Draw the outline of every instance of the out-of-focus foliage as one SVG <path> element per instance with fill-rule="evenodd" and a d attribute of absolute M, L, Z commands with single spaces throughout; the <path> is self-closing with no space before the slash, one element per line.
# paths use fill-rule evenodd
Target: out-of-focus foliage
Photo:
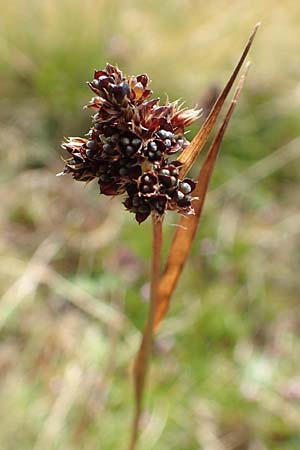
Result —
<path fill-rule="evenodd" d="M 0 0 L 0 143 L 1 147 L 0 280 L 3 296 L 0 302 L 0 448 L 11 450 L 126 448 L 133 402 L 129 367 L 136 350 L 147 309 L 150 245 L 148 224 L 137 226 L 132 216 L 122 210 L 118 201 L 100 197 L 92 184 L 85 188 L 69 178 L 54 178 L 61 169 L 59 144 L 63 136 L 82 135 L 88 128 L 89 112 L 80 110 L 91 94 L 84 82 L 91 79 L 93 69 L 103 67 L 106 62 L 117 63 L 127 74 L 148 72 L 156 95 L 185 99 L 188 106 L 209 104 L 210 93 L 223 86 L 255 22 L 263 22 L 251 53 L 252 67 L 219 159 L 198 236 L 169 314 L 157 338 L 140 449 L 204 450 L 297 450 L 300 446 L 299 310 L 299 240 L 300 66 L 298 62 L 300 7 L 296 1 L 224 1 L 207 2 L 180 0 L 153 1 L 45 0 Z M 177 218 L 170 213 L 165 219 L 166 249 Z"/>

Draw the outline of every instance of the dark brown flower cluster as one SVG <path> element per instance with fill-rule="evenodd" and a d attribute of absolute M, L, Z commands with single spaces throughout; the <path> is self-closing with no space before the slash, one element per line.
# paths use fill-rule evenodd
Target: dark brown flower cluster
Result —
<path fill-rule="evenodd" d="M 149 78 L 146 74 L 126 78 L 117 67 L 107 64 L 104 70 L 95 71 L 94 78 L 88 85 L 95 94 L 87 107 L 95 110 L 92 126 L 88 134 L 88 138 L 70 138 L 61 146 L 70 153 L 71 157 L 65 160 L 65 167 L 62 174 L 71 173 L 74 179 L 87 182 L 96 178 L 99 184 L 101 193 L 111 196 L 122 194 L 127 194 L 124 204 L 127 209 L 135 214 L 136 220 L 141 224 L 152 212 L 161 216 L 168 210 L 175 210 L 185 214 L 193 214 L 192 201 L 192 193 L 195 187 L 195 182 L 187 178 L 182 180 L 178 177 L 180 164 L 173 155 L 179 152 L 189 144 L 184 135 L 185 128 L 199 117 L 199 111 L 183 109 L 178 102 L 159 104 L 159 99 L 149 99 L 152 93 L 148 88 Z"/>

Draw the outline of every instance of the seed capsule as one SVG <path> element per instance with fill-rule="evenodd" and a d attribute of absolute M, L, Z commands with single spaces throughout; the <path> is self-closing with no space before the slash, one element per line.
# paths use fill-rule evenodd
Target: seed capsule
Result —
<path fill-rule="evenodd" d="M 130 139 L 127 137 L 125 136 L 121 138 L 120 141 L 124 146 L 128 145 L 130 143 Z"/>
<path fill-rule="evenodd" d="M 126 95 L 126 92 L 129 92 L 123 88 L 122 84 L 118 84 L 120 85 L 115 85 L 111 88 L 113 93 L 116 100 L 116 101 L 121 103 Z"/>
<path fill-rule="evenodd" d="M 119 85 L 122 90 L 123 95 L 126 96 L 124 95 L 129 95 L 130 93 L 130 88 L 127 82 L 125 81 L 124 81 Z"/>
<path fill-rule="evenodd" d="M 109 154 L 114 152 L 114 148 L 109 144 L 104 144 L 103 146 L 103 150 L 104 152 Z"/>
<path fill-rule="evenodd" d="M 94 150 L 90 149 L 87 149 L 86 152 L 87 157 L 92 157 L 94 154 Z"/>
<path fill-rule="evenodd" d="M 150 187 L 151 186 L 145 185 L 144 184 L 141 188 L 141 192 L 144 194 L 147 194 L 151 192 L 152 191 Z"/>
<path fill-rule="evenodd" d="M 155 152 L 157 149 L 157 145 L 156 143 L 152 141 L 152 142 L 149 143 L 148 147 L 151 151 Z"/>
<path fill-rule="evenodd" d="M 180 201 L 181 200 L 183 200 L 185 196 L 183 192 L 179 191 L 177 191 L 175 195 L 175 198 Z"/>
<path fill-rule="evenodd" d="M 159 130 L 157 133 L 157 134 L 160 138 L 164 140 L 165 139 L 167 138 L 168 134 L 168 132 L 167 131 L 162 129 L 163 130 Z"/>
<path fill-rule="evenodd" d="M 131 156 L 135 153 L 135 149 L 130 145 L 127 145 L 125 151 L 125 152 L 127 156 Z"/>
<path fill-rule="evenodd" d="M 184 208 L 187 208 L 191 206 L 191 197 L 189 195 L 185 195 L 183 199 L 178 200 L 177 205 Z"/>
<path fill-rule="evenodd" d="M 168 161 L 169 157 L 188 144 L 183 136 L 186 120 L 180 117 L 180 108 L 176 103 L 159 105 L 159 99 L 148 99 L 152 92 L 148 89 L 149 77 L 144 74 L 133 77 L 125 77 L 117 67 L 107 64 L 104 69 L 95 71 L 94 78 L 88 85 L 95 92 L 88 106 L 96 110 L 91 127 L 85 138 L 70 138 L 64 147 L 71 156 L 66 162 L 64 172 L 69 173 L 78 181 L 87 181 L 97 178 L 101 192 L 105 195 L 117 195 L 127 192 L 127 197 L 124 202 L 125 207 L 136 215 L 136 220 L 141 223 L 152 213 L 163 215 L 166 209 L 177 210 L 187 214 L 192 211 L 190 195 L 196 184 L 190 179 L 179 180 L 180 161 Z"/>
<path fill-rule="evenodd" d="M 163 169 L 159 171 L 159 175 L 170 176 L 170 171 L 167 169 Z"/>
<path fill-rule="evenodd" d="M 177 185 L 177 181 L 176 177 L 172 176 L 171 175 L 170 180 L 171 186 L 176 186 Z"/>
<path fill-rule="evenodd" d="M 119 139 L 119 135 L 120 134 L 116 133 L 114 134 L 110 137 L 110 141 L 113 143 L 117 143 Z"/>
<path fill-rule="evenodd" d="M 126 176 L 128 173 L 127 169 L 125 167 L 121 167 L 119 170 L 119 175 L 122 176 Z"/>
<path fill-rule="evenodd" d="M 96 141 L 95 140 L 92 140 L 88 141 L 86 145 L 87 147 L 87 148 L 96 150 L 98 147 L 98 145 Z"/>
<path fill-rule="evenodd" d="M 94 128 L 97 130 L 101 131 L 102 129 L 102 124 L 100 122 L 96 122 L 94 125 Z"/>
<path fill-rule="evenodd" d="M 135 148 L 139 148 L 141 144 L 142 140 L 141 142 L 141 139 L 137 138 L 134 138 L 131 143 Z"/>
<path fill-rule="evenodd" d="M 192 189 L 189 183 L 185 182 L 182 182 L 180 185 L 180 191 L 184 193 L 184 194 L 188 194 L 191 193 Z"/>

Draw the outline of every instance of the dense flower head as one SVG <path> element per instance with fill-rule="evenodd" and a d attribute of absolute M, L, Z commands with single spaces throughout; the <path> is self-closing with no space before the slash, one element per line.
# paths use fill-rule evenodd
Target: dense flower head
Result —
<path fill-rule="evenodd" d="M 186 109 L 177 101 L 160 105 L 158 98 L 150 99 L 152 92 L 148 87 L 150 78 L 145 74 L 127 77 L 116 67 L 107 64 L 104 70 L 96 70 L 92 81 L 87 83 L 95 95 L 86 107 L 96 111 L 92 118 L 92 125 L 86 138 L 72 137 L 61 145 L 71 156 L 65 160 L 65 167 L 62 174 L 71 173 L 75 180 L 87 182 L 97 178 L 101 194 L 112 196 L 122 194 L 126 196 L 124 203 L 127 210 L 134 213 L 137 221 L 141 223 L 152 213 L 161 216 L 168 210 L 175 210 L 185 214 L 193 214 L 192 201 L 192 193 L 195 187 L 195 182 L 189 179 L 179 179 L 180 162 L 176 160 L 176 155 L 189 145 L 184 133 L 186 127 L 199 117 L 199 111 Z"/>

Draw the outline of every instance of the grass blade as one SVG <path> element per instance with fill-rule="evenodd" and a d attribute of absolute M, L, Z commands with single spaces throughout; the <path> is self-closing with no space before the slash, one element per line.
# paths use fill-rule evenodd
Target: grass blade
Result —
<path fill-rule="evenodd" d="M 181 154 L 178 159 L 178 160 L 184 164 L 180 170 L 180 176 L 183 178 L 192 166 L 203 148 L 215 124 L 227 97 L 236 79 L 241 68 L 250 49 L 260 24 L 261 23 L 257 23 L 251 34 L 240 58 L 230 78 L 216 101 L 209 114 L 199 131 L 194 138 L 191 143 Z"/>
<path fill-rule="evenodd" d="M 170 303 L 171 297 L 188 256 L 200 220 L 209 182 L 219 153 L 222 141 L 244 83 L 245 77 L 248 71 L 249 65 L 248 63 L 245 74 L 241 77 L 234 96 L 219 130 L 209 150 L 198 176 L 198 182 L 194 194 L 199 199 L 194 202 L 195 215 L 187 216 L 181 218 L 179 226 L 176 231 L 172 242 L 164 273 L 161 278 L 158 289 L 158 303 L 157 303 L 154 323 L 156 329 L 167 312 Z"/>

